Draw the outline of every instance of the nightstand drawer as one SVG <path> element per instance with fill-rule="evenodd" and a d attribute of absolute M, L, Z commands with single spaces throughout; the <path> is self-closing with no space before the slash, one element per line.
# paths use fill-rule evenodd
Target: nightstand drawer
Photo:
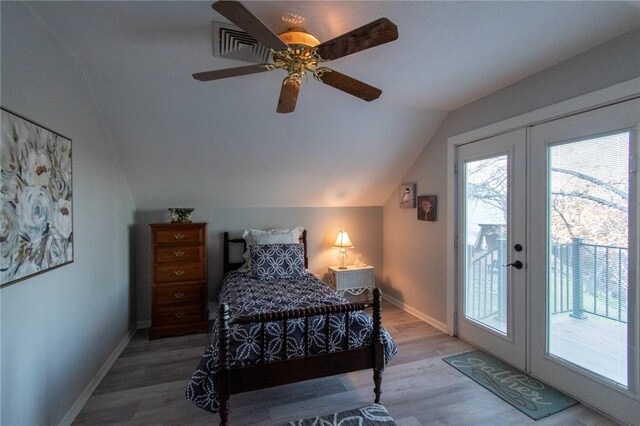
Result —
<path fill-rule="evenodd" d="M 375 286 L 375 268 L 371 266 L 364 266 L 358 267 L 350 265 L 343 269 L 333 266 L 329 267 L 329 285 L 339 294 L 344 296 L 345 292 L 349 293 L 356 296 L 368 291 L 372 293 Z"/>
<path fill-rule="evenodd" d="M 368 286 L 373 287 L 374 283 L 374 269 L 369 269 L 370 270 L 346 271 L 337 273 L 335 278 L 338 289 L 345 290 L 366 287 Z"/>
<path fill-rule="evenodd" d="M 190 262 L 188 263 L 176 263 L 160 264 L 155 267 L 155 282 L 158 283 L 182 282 L 189 281 L 200 281 L 204 279 L 204 272 L 203 264 L 199 262 Z"/>
<path fill-rule="evenodd" d="M 155 301 L 158 306 L 163 306 L 184 303 L 182 304 L 198 303 L 203 299 L 202 294 L 202 284 L 198 285 L 193 285 L 185 286 L 187 285 L 171 286 L 158 286 L 155 290 Z"/>
<path fill-rule="evenodd" d="M 178 262 L 200 261 L 202 248 L 198 245 L 173 245 L 171 246 L 156 246 L 155 251 L 156 249 L 155 258 L 157 263 Z"/>

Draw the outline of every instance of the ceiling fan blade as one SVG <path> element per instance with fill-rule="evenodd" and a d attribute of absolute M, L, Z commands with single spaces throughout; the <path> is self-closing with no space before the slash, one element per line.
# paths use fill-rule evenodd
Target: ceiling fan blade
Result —
<path fill-rule="evenodd" d="M 238 1 L 221 0 L 212 4 L 212 8 L 236 25 L 245 31 L 259 42 L 267 47 L 277 51 L 288 49 L 288 45 L 284 42 L 263 23 L 245 7 Z"/>
<path fill-rule="evenodd" d="M 322 59 L 328 60 L 332 60 L 383 44 L 397 39 L 398 35 L 397 26 L 386 18 L 381 18 L 321 44 L 316 47 L 316 51 Z"/>
<path fill-rule="evenodd" d="M 223 69 L 196 73 L 192 74 L 193 78 L 197 80 L 204 81 L 208 81 L 244 75 L 268 71 L 268 68 L 259 64 L 247 66 Z"/>
<path fill-rule="evenodd" d="M 317 78 L 322 82 L 337 89 L 369 102 L 378 98 L 383 91 L 339 72 L 325 68 L 321 68 Z"/>
<path fill-rule="evenodd" d="M 301 84 L 301 80 L 295 79 L 291 79 L 287 76 L 283 81 L 277 108 L 277 113 L 289 113 L 294 111 L 300 89 Z"/>

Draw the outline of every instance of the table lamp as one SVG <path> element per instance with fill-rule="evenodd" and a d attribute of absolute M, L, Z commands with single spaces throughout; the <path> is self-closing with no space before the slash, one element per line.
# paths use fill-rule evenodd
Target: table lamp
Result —
<path fill-rule="evenodd" d="M 354 246 L 349 237 L 347 232 L 343 229 L 341 229 L 338 234 L 338 236 L 333 246 L 340 249 L 340 265 L 339 269 L 347 269 L 344 264 L 344 260 L 347 256 L 346 251 L 347 248 L 353 248 Z"/>

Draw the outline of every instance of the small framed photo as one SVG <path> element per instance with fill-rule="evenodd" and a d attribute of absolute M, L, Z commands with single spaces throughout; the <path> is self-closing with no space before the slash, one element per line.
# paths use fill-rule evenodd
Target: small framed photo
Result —
<path fill-rule="evenodd" d="M 403 184 L 400 186 L 399 197 L 399 208 L 416 208 L 416 201 L 415 197 L 416 189 L 416 183 L 411 183 L 409 184 Z"/>
<path fill-rule="evenodd" d="M 426 195 L 424 196 L 418 196 L 417 199 L 418 208 L 417 211 L 417 219 L 425 221 L 437 221 L 437 195 Z"/>

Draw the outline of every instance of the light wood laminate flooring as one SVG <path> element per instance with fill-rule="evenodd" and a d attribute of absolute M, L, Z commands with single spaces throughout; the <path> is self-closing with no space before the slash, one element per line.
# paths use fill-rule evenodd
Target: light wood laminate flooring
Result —
<path fill-rule="evenodd" d="M 581 404 L 536 422 L 483 388 L 442 361 L 442 357 L 475 349 L 470 344 L 444 333 L 385 301 L 383 305 L 383 323 L 398 345 L 398 355 L 388 364 L 384 374 L 381 401 L 399 425 L 411 426 L 416 425 L 615 425 L 612 421 Z M 190 335 L 149 341 L 146 329 L 138 331 L 94 392 L 74 421 L 76 425 L 120 424 L 125 425 L 191 425 L 218 424 L 220 418 L 190 404 L 183 397 L 186 385 L 208 343 L 207 335 Z M 374 402 L 372 370 L 358 372 L 231 396 L 231 425 L 271 425 L 364 406 Z"/>

